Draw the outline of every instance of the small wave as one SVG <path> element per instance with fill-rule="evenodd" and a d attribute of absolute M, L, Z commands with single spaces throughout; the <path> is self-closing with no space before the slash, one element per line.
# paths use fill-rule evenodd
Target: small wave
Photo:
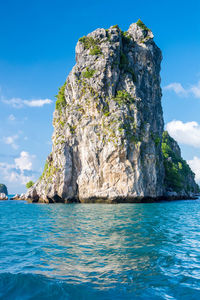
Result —
<path fill-rule="evenodd" d="M 13 299 L 18 300 L 46 299 L 50 300 L 57 299 L 72 299 L 69 295 L 68 288 L 69 288 L 66 283 L 60 280 L 49 278 L 45 276 L 41 275 L 33 274 L 20 274 L 2 273 L 0 276 L 0 299 L 8 300 Z"/>
<path fill-rule="evenodd" d="M 17 273 L 19 274 L 5 273 L 0 273 L 0 299 L 3 300 L 68 300 L 76 299 L 81 300 L 89 300 L 112 299 L 113 293 L 110 291 L 101 291 L 97 289 L 89 283 L 81 284 L 76 284 L 54 278 L 50 278 L 46 276 L 38 274 L 26 273 L 28 274 Z M 116 299 L 127 299 L 126 296 L 121 298 L 121 296 L 116 293 L 114 297 Z"/>
<path fill-rule="evenodd" d="M 128 204 L 110 205 L 63 205 L 49 206 L 31 204 L 27 205 L 20 201 L 6 201 L 1 205 L 0 214 L 0 226 L 1 230 L 0 239 L 0 300 L 38 300 L 42 299 L 105 300 L 144 300 L 148 299 L 159 300 L 174 299 L 179 300 L 200 299 L 200 258 L 199 254 L 200 242 L 199 238 L 200 226 L 199 220 L 200 214 L 200 201 L 182 201 L 170 203 L 154 203 L 147 205 Z"/>

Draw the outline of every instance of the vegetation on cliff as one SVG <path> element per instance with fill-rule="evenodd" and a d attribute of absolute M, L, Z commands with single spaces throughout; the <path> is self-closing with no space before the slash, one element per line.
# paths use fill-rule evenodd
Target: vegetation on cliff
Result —
<path fill-rule="evenodd" d="M 139 19 L 136 24 L 142 29 L 148 31 L 149 31 L 149 28 L 140 20 L 142 19 Z"/>
<path fill-rule="evenodd" d="M 167 189 L 170 189 L 179 192 L 183 190 L 186 192 L 198 192 L 199 188 L 197 184 L 195 183 L 194 178 L 194 174 L 187 163 L 181 156 L 180 149 L 177 144 L 175 140 L 171 137 L 170 136 L 167 131 L 163 131 L 162 146 L 162 152 L 164 160 L 165 174 L 165 178 L 164 182 Z"/>
<path fill-rule="evenodd" d="M 60 113 L 63 107 L 64 108 L 66 104 L 66 102 L 64 92 L 65 94 L 66 81 L 63 86 L 60 88 L 59 89 L 58 95 L 54 96 L 57 98 L 56 104 L 56 108 Z"/>
<path fill-rule="evenodd" d="M 90 49 L 90 50 L 89 54 L 92 55 L 98 55 L 102 53 L 100 48 L 99 45 L 99 40 L 97 39 L 92 38 L 94 37 L 89 37 L 85 36 L 81 38 L 78 40 L 82 43 L 83 43 L 85 49 Z"/>
<path fill-rule="evenodd" d="M 26 183 L 26 188 L 28 189 L 34 185 L 34 182 L 32 181 L 30 181 Z"/>

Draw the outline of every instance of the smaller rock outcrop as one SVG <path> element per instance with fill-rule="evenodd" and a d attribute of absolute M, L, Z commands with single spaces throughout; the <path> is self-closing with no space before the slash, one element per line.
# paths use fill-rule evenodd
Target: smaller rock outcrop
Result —
<path fill-rule="evenodd" d="M 13 197 L 9 199 L 11 200 L 25 200 L 25 195 L 23 192 L 20 196 L 20 194 L 17 194 Z"/>
<path fill-rule="evenodd" d="M 8 198 L 5 193 L 0 193 L 0 200 L 8 200 Z"/>
<path fill-rule="evenodd" d="M 169 135 L 167 131 L 164 130 L 162 140 L 162 150 L 165 173 L 164 183 L 166 191 L 166 196 L 169 198 L 193 198 L 196 194 L 200 192 L 199 187 L 195 181 L 195 175 L 192 171 L 187 163 L 181 156 L 181 151 L 176 141 Z"/>
<path fill-rule="evenodd" d="M 25 200 L 25 194 L 23 192 L 20 196 L 19 200 Z"/>
<path fill-rule="evenodd" d="M 3 194 L 8 195 L 8 191 L 6 185 L 4 184 L 0 184 L 0 193 L 5 193 Z"/>

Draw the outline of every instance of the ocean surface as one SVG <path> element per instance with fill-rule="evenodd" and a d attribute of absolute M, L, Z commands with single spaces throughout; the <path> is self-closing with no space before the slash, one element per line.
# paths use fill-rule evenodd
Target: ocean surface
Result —
<path fill-rule="evenodd" d="M 0 201 L 0 299 L 18 300 L 31 299 L 50 299 L 54 300 L 67 299 L 124 299 L 163 299 L 200 300 L 200 200 L 186 200 L 182 201 L 141 204 L 117 204 L 113 205 L 95 204 L 55 204 L 51 205 L 39 204 L 28 204 L 22 201 Z"/>

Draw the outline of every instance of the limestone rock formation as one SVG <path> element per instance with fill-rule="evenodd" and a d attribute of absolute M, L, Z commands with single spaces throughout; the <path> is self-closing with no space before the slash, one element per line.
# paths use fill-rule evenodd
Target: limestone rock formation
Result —
<path fill-rule="evenodd" d="M 0 193 L 0 200 L 8 200 L 8 198 L 5 193 Z"/>
<path fill-rule="evenodd" d="M 52 153 L 48 156 L 42 176 L 27 192 L 26 198 L 34 202 L 70 202 L 74 201 L 81 202 L 125 202 L 142 201 L 150 198 L 158 199 L 164 195 L 166 191 L 164 186 L 165 174 L 161 145 L 163 130 L 163 116 L 161 104 L 160 67 L 162 56 L 161 52 L 153 40 L 153 33 L 139 20 L 130 26 L 127 32 L 122 32 L 117 25 L 106 29 L 99 29 L 79 39 L 76 48 L 76 63 L 58 94 L 53 120 L 54 129 Z"/>
<path fill-rule="evenodd" d="M 15 194 L 12 198 L 11 196 L 10 200 L 25 200 L 25 194 L 23 193 L 21 194 Z"/>
<path fill-rule="evenodd" d="M 7 188 L 5 184 L 0 184 L 0 193 L 5 193 L 3 194 L 8 195 L 8 193 Z"/>

